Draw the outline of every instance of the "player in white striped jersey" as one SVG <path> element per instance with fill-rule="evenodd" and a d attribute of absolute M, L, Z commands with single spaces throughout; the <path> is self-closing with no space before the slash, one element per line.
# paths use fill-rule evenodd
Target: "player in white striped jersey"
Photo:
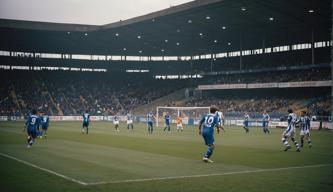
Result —
<path fill-rule="evenodd" d="M 244 123 L 243 121 L 244 127 L 243 128 L 245 129 L 246 133 L 249 133 L 249 124 L 248 126 L 249 118 L 250 118 L 247 112 L 245 112 L 244 119 Z"/>
<path fill-rule="evenodd" d="M 270 132 L 268 128 L 268 124 L 270 120 L 270 117 L 266 111 L 267 110 L 265 110 L 262 115 L 263 115 L 262 122 L 263 120 L 263 130 L 265 134 L 269 134 Z"/>
<path fill-rule="evenodd" d="M 133 115 L 130 113 L 128 113 L 127 116 L 127 128 L 129 132 L 130 129 L 130 127 L 132 132 L 134 127 L 133 124 Z"/>
<path fill-rule="evenodd" d="M 220 129 L 224 130 L 222 131 L 225 132 L 225 130 L 223 126 L 224 124 L 224 116 L 222 111 L 217 111 L 216 113 L 218 116 L 218 125 L 220 125 Z"/>
<path fill-rule="evenodd" d="M 115 131 L 119 132 L 119 117 L 116 115 L 114 115 L 113 123 L 115 127 Z"/>
<path fill-rule="evenodd" d="M 307 111 L 302 111 L 302 113 L 300 119 L 300 127 L 301 131 L 300 132 L 301 139 L 301 143 L 300 147 L 303 147 L 304 142 L 304 138 L 308 139 L 307 140 L 307 142 L 310 149 L 312 147 L 312 143 L 310 137 L 310 119 L 306 112 Z"/>
<path fill-rule="evenodd" d="M 148 132 L 148 134 L 152 134 L 153 132 L 153 123 L 155 120 L 156 119 L 152 111 L 151 111 L 147 114 L 146 119 L 147 117 Z"/>
<path fill-rule="evenodd" d="M 222 110 L 218 111 L 219 119 L 220 117 L 220 123 L 221 121 L 220 125 L 223 126 L 225 121 L 225 117 L 222 111 L 220 111 Z"/>
<path fill-rule="evenodd" d="M 295 126 L 297 122 L 297 116 L 293 111 L 292 109 L 288 109 L 288 114 L 289 112 L 288 119 L 288 125 L 287 129 L 283 132 L 282 137 L 282 141 L 285 146 L 284 152 L 292 148 L 291 147 L 289 144 L 288 141 L 289 137 L 293 142 L 296 147 L 296 151 L 299 152 L 300 152 L 300 148 L 298 143 L 295 138 L 296 130 Z"/>

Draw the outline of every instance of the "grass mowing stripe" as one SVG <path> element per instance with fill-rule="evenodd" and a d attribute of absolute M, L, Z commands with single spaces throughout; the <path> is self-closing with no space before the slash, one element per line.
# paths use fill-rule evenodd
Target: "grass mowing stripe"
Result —
<path fill-rule="evenodd" d="M 21 163 L 35 168 L 46 172 L 57 176 L 70 181 L 86 186 L 88 184 L 84 182 L 78 180 L 64 175 L 48 169 L 40 167 L 36 165 L 20 159 L 14 157 L 7 154 L 1 153 L 0 151 L 0 155 L 7 158 L 14 160 Z"/>
<path fill-rule="evenodd" d="M 320 167 L 333 166 L 330 164 L 319 164 L 315 165 L 299 166 L 290 167 L 278 168 L 267 169 L 249 170 L 230 172 L 222 173 L 202 174 L 196 175 L 178 176 L 164 177 L 152 178 L 140 179 L 122 180 L 107 182 L 101 181 L 103 182 L 93 182 L 89 183 L 83 182 L 78 180 L 64 175 L 48 169 L 40 167 L 36 165 L 20 159 L 14 157 L 0 152 L 0 155 L 7 158 L 11 159 L 24 164 L 38 169 L 54 175 L 73 182 L 76 183 L 86 186 L 98 185 L 109 184 L 125 183 L 142 182 L 149 181 L 170 180 L 176 179 L 195 178 L 203 177 L 220 176 L 229 175 L 244 174 L 253 173 L 268 172 L 279 171 L 295 169 L 313 168 Z"/>
<path fill-rule="evenodd" d="M 248 170 L 232 172 L 221 173 L 205 174 L 196 175 L 180 176 L 163 177 L 157 178 L 136 179 L 128 180 L 122 180 L 107 182 L 100 182 L 86 183 L 86 185 L 90 185 L 88 186 L 95 185 L 111 184 L 124 183 L 141 182 L 150 181 L 169 180 L 176 179 L 195 178 L 203 177 L 220 176 L 228 175 L 243 174 L 253 173 L 268 172 L 279 171 L 295 169 L 311 168 L 322 167 L 331 166 L 331 164 L 320 164 L 316 165 L 300 166 L 292 167 L 276 168 L 268 169 Z"/>

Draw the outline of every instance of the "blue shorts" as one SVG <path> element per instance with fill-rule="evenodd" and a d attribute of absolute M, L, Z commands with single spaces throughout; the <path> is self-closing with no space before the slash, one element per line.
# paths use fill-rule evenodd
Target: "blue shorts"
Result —
<path fill-rule="evenodd" d="M 48 128 L 48 125 L 42 125 L 42 129 L 45 130 L 49 129 Z"/>
<path fill-rule="evenodd" d="M 267 127 L 268 125 L 268 121 L 263 121 L 263 127 Z"/>
<path fill-rule="evenodd" d="M 153 127 L 153 122 L 148 122 L 148 126 Z"/>
<path fill-rule="evenodd" d="M 205 145 L 213 145 L 214 143 L 214 135 L 210 133 L 203 133 L 202 135 L 204 139 L 205 143 Z"/>
<path fill-rule="evenodd" d="M 38 134 L 37 130 L 35 129 L 29 129 L 28 127 L 27 131 L 28 135 L 32 137 L 32 138 L 36 138 Z"/>
<path fill-rule="evenodd" d="M 248 121 L 244 121 L 244 126 L 247 127 L 248 127 Z"/>
<path fill-rule="evenodd" d="M 89 122 L 83 122 L 83 127 L 88 127 L 89 126 Z"/>

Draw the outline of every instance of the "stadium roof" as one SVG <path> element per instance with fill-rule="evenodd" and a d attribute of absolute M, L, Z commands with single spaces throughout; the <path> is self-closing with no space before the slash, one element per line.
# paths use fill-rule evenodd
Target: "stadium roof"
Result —
<path fill-rule="evenodd" d="M 232 50 L 260 48 L 264 45 L 269 46 L 311 42 L 312 28 L 314 41 L 330 40 L 331 14 L 331 0 L 325 0 L 205 0 L 198 0 L 127 20 L 100 26 L 51 23 L 0 19 L 0 50 L 58 53 L 93 54 L 110 55 L 190 55 L 225 52 Z"/>

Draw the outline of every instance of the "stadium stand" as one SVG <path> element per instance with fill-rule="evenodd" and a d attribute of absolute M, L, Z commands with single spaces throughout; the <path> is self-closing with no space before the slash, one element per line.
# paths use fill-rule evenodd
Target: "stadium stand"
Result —
<path fill-rule="evenodd" d="M 178 97 L 173 101 L 167 99 L 169 95 L 183 89 L 196 89 L 200 85 L 294 82 L 331 80 L 330 54 L 332 45 L 330 28 L 332 23 L 329 16 L 331 2 L 297 1 L 293 2 L 302 6 L 290 6 L 289 2 L 271 1 L 265 3 L 255 2 L 248 11 L 240 9 L 239 2 L 229 1 L 194 1 L 176 8 L 172 8 L 120 22 L 98 26 L 10 20 L 0 18 L 0 38 L 2 42 L 0 52 L 0 115 L 26 115 L 29 109 L 37 108 L 51 115 L 79 115 L 87 108 L 91 114 L 122 114 L 145 106 L 147 110 L 155 105 L 186 106 L 206 106 L 216 102 L 230 115 L 239 113 L 245 110 L 255 114 L 265 109 L 272 113 L 285 113 L 285 108 L 289 105 L 297 110 L 308 109 L 314 114 L 329 114 L 329 101 L 330 88 L 291 88 L 289 92 L 282 89 L 268 89 L 264 92 L 258 89 L 238 91 L 203 91 L 202 97 L 191 96 L 187 98 Z M 108 71 L 105 73 L 71 72 L 70 68 L 98 68 Z M 68 71 L 42 71 L 43 67 L 53 68 L 58 67 L 67 68 Z M 129 70 L 144 70 L 149 72 L 144 74 L 125 73 Z M 179 79 L 183 75 L 198 75 L 203 78 Z M 178 79 L 168 79 L 167 76 L 177 76 Z M 39 72 L 30 71 L 36 67 Z M 165 76 L 159 80 L 155 76 Z M 225 21 L 220 18 L 231 18 Z"/>
<path fill-rule="evenodd" d="M 51 115 L 80 115 L 84 110 L 88 109 L 91 114 L 109 115 L 118 114 L 124 114 L 129 111 L 135 110 L 136 108 L 153 102 L 156 100 L 160 101 L 162 96 L 168 95 L 187 86 L 186 81 L 182 80 L 168 80 L 170 81 L 157 80 L 141 75 L 128 77 L 120 75 L 111 77 L 107 74 L 82 73 L 68 72 L 19 72 L 15 71 L 16 78 L 11 80 L 5 77 L 11 73 L 2 74 L 1 85 L 1 108 L 0 115 L 14 115 L 18 116 L 27 114 L 29 109 L 34 108 L 44 111 Z M 312 89 L 297 89 L 292 95 L 290 90 L 286 91 L 277 90 L 273 91 L 265 91 L 257 90 L 253 93 L 247 92 L 232 93 L 221 92 L 224 97 L 220 97 L 221 93 L 210 92 L 205 96 L 201 98 L 191 97 L 185 101 L 169 100 L 167 105 L 172 106 L 207 106 L 211 104 L 217 104 L 230 116 L 239 116 L 245 111 L 251 112 L 254 116 L 258 116 L 262 110 L 266 110 L 272 113 L 273 117 L 278 117 L 285 112 L 287 107 L 297 104 L 296 109 L 308 109 L 314 115 L 329 115 L 330 104 L 329 102 L 328 91 L 315 91 Z M 192 82 L 194 87 L 204 82 L 209 83 L 244 83 L 297 81 L 326 80 L 330 79 L 329 74 L 326 70 L 309 70 L 293 72 L 281 72 L 277 71 L 268 73 L 244 74 L 236 74 L 216 76 L 208 76 L 200 80 Z M 234 97 L 235 93 L 237 95 L 246 95 L 243 97 Z M 308 95 L 306 98 L 303 97 L 304 93 Z M 257 78 L 259 74 L 261 78 Z M 272 92 L 275 94 L 268 94 Z"/>
<path fill-rule="evenodd" d="M 141 76 L 137 79 L 123 77 L 109 78 L 108 75 L 92 74 L 80 74 L 73 72 L 55 72 L 14 72 L 17 77 L 14 81 L 3 78 L 1 82 L 2 91 L 1 105 L 1 115 L 26 115 L 29 109 L 36 108 L 45 111 L 51 115 L 79 115 L 85 110 L 89 110 L 91 114 L 110 114 L 112 115 L 117 113 L 124 114 L 128 111 L 133 109 L 140 105 L 147 104 L 160 97 L 176 90 L 182 88 L 182 84 L 171 84 L 167 82 L 162 82 L 158 84 L 150 82 L 152 81 Z"/>
<path fill-rule="evenodd" d="M 295 108 L 297 112 L 304 110 L 308 111 L 310 115 L 317 116 L 330 116 L 330 102 L 329 95 L 325 97 L 315 97 L 310 99 L 312 103 L 308 103 L 308 100 L 299 98 L 295 99 L 291 99 L 287 97 L 283 98 L 278 98 L 274 97 L 270 98 L 258 98 L 238 99 L 211 97 L 206 98 L 202 99 L 192 99 L 185 102 L 186 106 L 208 106 L 213 104 L 217 104 L 224 112 L 226 117 L 242 117 L 244 114 L 244 112 L 248 112 L 252 118 L 261 118 L 261 113 L 265 110 L 269 112 L 272 118 L 279 118 L 283 117 L 286 113 L 287 109 L 291 107 Z"/>
<path fill-rule="evenodd" d="M 216 75 L 205 78 L 198 83 L 214 84 L 218 84 L 239 83 L 260 83 L 283 82 L 308 81 L 327 80 L 331 80 L 330 71 L 326 69 L 303 69 L 305 70 L 289 71 L 277 71 L 249 73 L 231 74 Z"/>

